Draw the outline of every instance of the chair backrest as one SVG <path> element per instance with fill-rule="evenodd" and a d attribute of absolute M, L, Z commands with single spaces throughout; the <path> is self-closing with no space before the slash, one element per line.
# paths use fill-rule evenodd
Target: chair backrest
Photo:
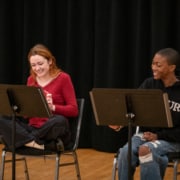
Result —
<path fill-rule="evenodd" d="M 77 117 L 75 118 L 71 118 L 69 121 L 71 133 L 71 141 L 70 146 L 69 144 L 67 148 L 66 146 L 65 149 L 70 150 L 75 150 L 77 148 L 79 141 L 80 132 L 82 121 L 84 106 L 85 99 L 83 98 L 77 98 L 77 101 L 79 113 Z"/>

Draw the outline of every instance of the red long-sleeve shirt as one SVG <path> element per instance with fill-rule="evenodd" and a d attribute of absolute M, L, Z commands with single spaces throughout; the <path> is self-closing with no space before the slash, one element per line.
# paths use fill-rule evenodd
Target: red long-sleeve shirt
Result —
<path fill-rule="evenodd" d="M 62 72 L 58 75 L 58 76 L 49 83 L 46 85 L 42 87 L 38 85 L 38 83 L 30 76 L 28 77 L 27 84 L 28 86 L 32 86 L 41 87 L 44 91 L 49 93 L 53 95 L 52 96 L 53 103 L 55 106 L 55 111 L 52 112 L 53 114 L 62 115 L 66 117 L 74 117 L 78 115 L 78 110 L 77 103 L 76 99 L 75 92 L 71 79 L 71 78 L 68 73 Z M 29 124 L 32 126 L 37 127 L 41 127 L 47 120 L 47 118 L 43 118 L 33 117 L 29 119 Z"/>

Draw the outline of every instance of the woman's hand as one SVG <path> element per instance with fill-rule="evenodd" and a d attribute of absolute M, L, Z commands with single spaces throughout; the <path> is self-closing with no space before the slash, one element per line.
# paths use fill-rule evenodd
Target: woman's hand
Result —
<path fill-rule="evenodd" d="M 55 111 L 55 105 L 53 103 L 52 94 L 48 93 L 46 95 L 46 100 L 51 111 Z"/>
<path fill-rule="evenodd" d="M 124 126 L 114 125 L 109 125 L 110 128 L 116 131 L 120 131 L 123 127 Z"/>

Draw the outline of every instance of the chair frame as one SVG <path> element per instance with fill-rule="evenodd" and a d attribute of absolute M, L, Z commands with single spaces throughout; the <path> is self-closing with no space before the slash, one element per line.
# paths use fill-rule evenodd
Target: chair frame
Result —
<path fill-rule="evenodd" d="M 180 175 L 180 171 L 178 171 L 178 166 L 180 163 L 180 152 L 170 152 L 169 154 L 168 152 L 168 157 L 169 161 L 168 166 L 169 167 L 173 168 L 173 180 L 177 180 L 177 176 Z"/>
<path fill-rule="evenodd" d="M 80 170 L 79 166 L 78 157 L 76 151 L 78 147 L 79 141 L 80 132 L 81 128 L 83 113 L 84 109 L 84 105 L 85 99 L 83 98 L 78 98 L 77 101 L 78 104 L 79 114 L 76 120 L 77 122 L 78 120 L 77 124 L 75 137 L 75 141 L 73 145 L 72 149 L 65 150 L 61 152 L 54 152 L 54 154 L 48 155 L 42 155 L 38 156 L 30 155 L 21 155 L 17 154 L 18 156 L 16 159 L 16 161 L 23 161 L 24 163 L 24 171 L 26 179 L 27 180 L 31 179 L 29 177 L 28 167 L 27 164 L 26 157 L 37 157 L 54 158 L 54 156 L 56 161 L 55 170 L 55 174 L 54 179 L 57 180 L 59 179 L 59 175 L 60 167 L 64 166 L 75 165 L 75 167 L 77 178 L 79 180 L 81 180 Z M 6 159 L 6 155 L 11 154 L 13 154 L 10 152 L 5 150 L 5 149 L 2 151 L 2 155 L 0 180 L 3 180 L 4 176 L 4 171 L 5 163 L 13 162 L 12 161 L 12 159 L 8 160 Z M 72 156 L 73 160 L 73 161 L 70 162 L 60 163 L 60 159 L 62 155 Z"/>

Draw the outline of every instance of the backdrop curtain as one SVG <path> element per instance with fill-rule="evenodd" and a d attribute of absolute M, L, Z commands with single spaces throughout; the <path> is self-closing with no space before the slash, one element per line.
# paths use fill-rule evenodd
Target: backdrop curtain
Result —
<path fill-rule="evenodd" d="M 151 61 L 155 52 L 162 48 L 171 47 L 180 50 L 180 0 L 151 0 L 147 1 L 143 0 L 54 0 L 23 0 L 19 1 L 1 0 L 0 6 L 0 83 L 15 84 L 25 84 L 29 71 L 27 56 L 29 49 L 37 43 L 43 43 L 52 51 L 57 60 L 58 65 L 65 71 L 71 75 L 75 88 L 77 97 L 85 97 L 85 108 L 79 147 L 85 148 L 90 147 L 103 151 L 114 152 L 127 141 L 127 128 L 117 133 L 106 126 L 96 126 L 88 91 L 95 87 L 106 88 L 137 88 L 145 78 L 151 76 Z"/>

